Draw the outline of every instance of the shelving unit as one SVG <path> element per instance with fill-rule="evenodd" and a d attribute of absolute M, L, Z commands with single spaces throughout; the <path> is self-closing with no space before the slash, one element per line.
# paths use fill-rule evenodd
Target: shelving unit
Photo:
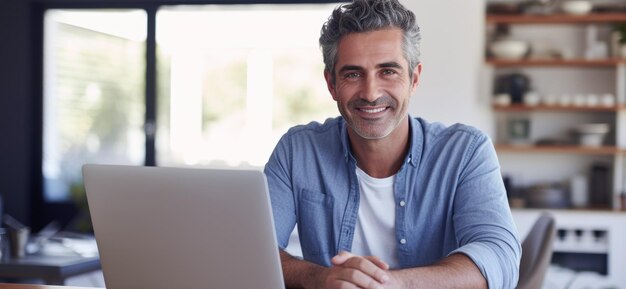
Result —
<path fill-rule="evenodd" d="M 626 159 L 626 59 L 609 56 L 601 59 L 587 59 L 580 55 L 566 58 L 552 57 L 537 57 L 533 56 L 517 60 L 504 60 L 486 55 L 485 62 L 491 87 L 498 73 L 538 71 L 538 82 L 550 83 L 552 91 L 560 89 L 562 93 L 576 93 L 587 84 L 594 87 L 589 89 L 605 89 L 596 93 L 610 93 L 615 95 L 615 105 L 599 106 L 549 105 L 545 104 L 529 105 L 518 103 L 507 105 L 492 105 L 496 124 L 496 149 L 501 159 L 503 174 L 510 167 L 506 160 L 512 159 L 517 163 L 513 165 L 517 170 L 524 167 L 516 162 L 528 160 L 530 162 L 545 161 L 552 162 L 545 166 L 554 171 L 557 162 L 568 158 L 565 170 L 572 170 L 575 165 L 588 165 L 596 159 L 602 162 L 610 162 L 613 198 L 626 189 L 626 183 L 624 174 Z M 597 13 L 585 15 L 486 15 L 487 41 L 489 41 L 489 33 L 495 31 L 495 25 L 508 25 L 512 35 L 515 35 L 514 27 L 542 27 L 526 35 L 528 41 L 535 37 L 542 39 L 540 34 L 550 29 L 569 29 L 575 32 L 561 34 L 555 33 L 556 37 L 544 37 L 564 47 L 585 40 L 584 29 L 590 25 L 608 27 L 617 22 L 626 22 L 626 13 Z M 611 124 L 611 131 L 609 139 L 604 145 L 597 147 L 590 147 L 573 144 L 534 144 L 538 139 L 557 130 L 560 124 L 563 135 L 577 122 L 582 123 L 601 122 Z M 546 130 L 525 144 L 509 144 L 506 140 L 507 121 L 513 118 L 525 118 L 536 121 L 537 130 Z M 614 209 L 618 204 L 614 202 L 611 207 L 604 207 L 604 211 Z M 558 161 L 550 161 L 550 158 L 558 158 Z M 548 177 L 551 173 L 539 174 Z M 529 172 L 537 168 L 526 168 Z M 541 86 L 536 91 L 541 92 Z M 598 79 L 604 81 L 599 84 Z"/>
<path fill-rule="evenodd" d="M 541 103 L 534 105 L 519 103 L 508 105 L 491 105 L 496 127 L 496 148 L 504 174 L 512 171 L 527 175 L 525 181 L 532 183 L 532 175 L 537 179 L 553 177 L 552 181 L 566 181 L 573 174 L 578 174 L 598 162 L 607 164 L 611 167 L 610 178 L 613 200 L 612 207 L 591 205 L 581 208 L 552 209 L 535 209 L 531 208 L 513 209 L 513 214 L 521 236 L 524 236 L 540 213 L 549 210 L 556 219 L 557 230 L 567 232 L 567 237 L 555 237 L 553 263 L 577 270 L 576 264 L 585 264 L 596 268 L 609 284 L 619 284 L 618 289 L 626 283 L 626 275 L 619 273 L 626 264 L 623 260 L 626 253 L 623 244 L 626 239 L 626 212 L 615 210 L 620 206 L 615 197 L 626 189 L 626 59 L 611 57 L 590 60 L 583 57 L 585 33 L 590 24 L 607 28 L 615 22 L 626 22 L 626 12 L 575 16 L 558 14 L 554 15 L 486 15 L 487 34 L 497 25 L 508 25 L 512 34 L 520 32 L 527 42 L 538 38 L 544 41 L 552 41 L 557 47 L 578 49 L 578 54 L 565 58 L 540 58 L 534 57 L 517 60 L 507 60 L 485 57 L 485 77 L 492 88 L 497 75 L 518 72 L 527 74 L 538 83 L 535 91 L 541 94 L 610 93 L 615 95 L 615 104 L 608 106 L 589 106 L 557 105 Z M 560 143 L 539 145 L 539 139 L 560 131 L 564 133 L 578 123 L 602 122 L 611 124 L 610 138 L 603 146 L 589 147 L 574 144 Z M 535 130 L 530 143 L 525 145 L 507 143 L 505 135 L 508 121 L 516 118 L 526 118 L 531 120 L 531 130 Z M 603 238 L 590 237 L 596 231 L 603 231 Z M 542 37 L 542 33 L 552 33 L 550 37 Z M 580 231 L 583 237 L 573 236 Z"/>

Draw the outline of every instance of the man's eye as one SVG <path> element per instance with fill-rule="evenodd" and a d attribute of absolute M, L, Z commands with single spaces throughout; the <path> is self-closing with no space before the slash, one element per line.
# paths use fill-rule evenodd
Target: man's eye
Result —
<path fill-rule="evenodd" d="M 344 75 L 344 78 L 356 78 L 360 77 L 360 74 L 356 72 L 351 72 L 353 73 L 348 73 Z"/>
<path fill-rule="evenodd" d="M 395 71 L 390 69 L 386 69 L 381 72 L 385 75 L 390 75 L 395 74 Z"/>

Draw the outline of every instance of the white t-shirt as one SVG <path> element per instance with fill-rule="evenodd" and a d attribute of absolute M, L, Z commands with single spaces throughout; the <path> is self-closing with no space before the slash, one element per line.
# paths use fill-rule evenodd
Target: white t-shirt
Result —
<path fill-rule="evenodd" d="M 398 268 L 398 259 L 396 255 L 395 218 L 395 204 L 393 186 L 396 175 L 381 179 L 371 177 L 357 167 L 356 172 L 360 188 L 360 198 L 358 214 L 358 218 L 355 229 L 351 253 L 364 256 L 374 256 L 378 257 L 390 265 L 390 268 Z"/>

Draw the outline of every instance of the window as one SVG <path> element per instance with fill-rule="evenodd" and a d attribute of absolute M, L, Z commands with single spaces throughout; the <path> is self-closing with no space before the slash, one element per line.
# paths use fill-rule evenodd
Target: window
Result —
<path fill-rule="evenodd" d="M 155 111 L 151 105 L 156 104 L 156 138 L 154 145 L 157 166 L 262 167 L 279 138 L 289 127 L 315 120 L 320 121 L 338 114 L 335 103 L 327 92 L 323 77 L 323 63 L 317 41 L 321 27 L 336 4 L 276 5 L 221 5 L 165 6 L 156 10 L 128 9 L 109 10 L 105 9 L 48 9 L 44 18 L 44 85 L 43 150 L 44 200 L 50 202 L 65 201 L 82 192 L 81 166 L 86 163 L 99 163 L 143 165 L 151 147 L 143 127 L 152 128 L 152 120 L 146 125 L 146 111 Z M 155 19 L 156 63 L 147 63 L 148 44 L 148 19 Z M 146 80 L 151 64 L 156 65 L 156 98 L 151 100 L 146 91 Z"/>
<path fill-rule="evenodd" d="M 323 63 L 317 40 L 320 29 L 334 5 L 269 5 L 211 6 L 176 6 L 162 8 L 157 15 L 157 33 L 159 76 L 157 131 L 157 161 L 161 165 L 244 166 L 263 166 L 281 135 L 291 126 L 314 120 L 322 121 L 326 118 L 337 114 L 337 109 L 326 89 L 323 76 Z"/>
<path fill-rule="evenodd" d="M 145 113 L 145 69 L 146 13 L 142 10 L 47 10 L 44 20 L 44 122 L 43 153 L 44 199 L 51 201 L 68 200 L 71 192 L 82 193 L 81 166 L 86 163 L 143 164 L 145 152 L 145 137 L 142 129 Z"/>

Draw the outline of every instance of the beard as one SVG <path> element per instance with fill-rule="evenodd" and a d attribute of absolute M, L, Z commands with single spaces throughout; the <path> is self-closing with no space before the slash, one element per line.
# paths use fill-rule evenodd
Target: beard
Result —
<path fill-rule="evenodd" d="M 354 132 L 362 138 L 372 140 L 385 138 L 394 131 L 406 115 L 406 109 L 408 105 L 403 106 L 403 111 L 398 111 L 399 105 L 395 99 L 387 95 L 384 95 L 371 102 L 358 98 L 348 102 L 346 107 L 338 101 L 338 107 L 343 117 Z M 353 113 L 369 108 L 379 107 L 378 108 L 384 107 L 385 113 L 379 117 L 366 118 L 362 117 L 357 113 Z"/>

